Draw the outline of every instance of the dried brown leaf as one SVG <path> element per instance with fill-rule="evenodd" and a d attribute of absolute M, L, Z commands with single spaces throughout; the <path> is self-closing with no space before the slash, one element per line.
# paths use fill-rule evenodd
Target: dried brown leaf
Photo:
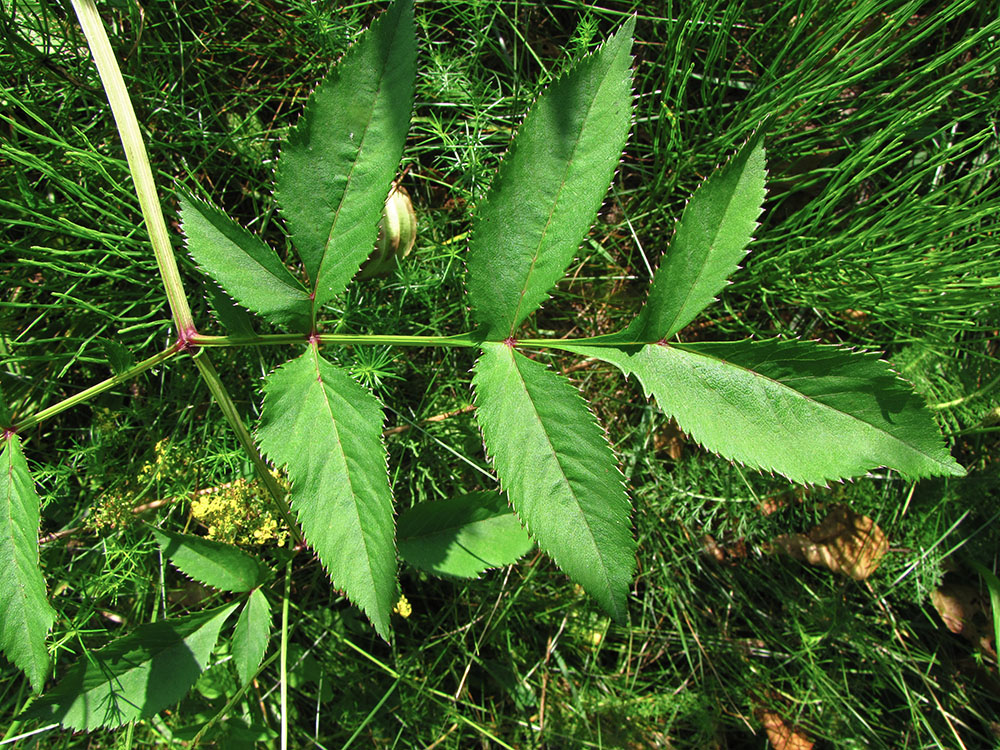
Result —
<path fill-rule="evenodd" d="M 781 535 L 773 541 L 775 549 L 812 564 L 824 566 L 834 572 L 848 575 L 856 580 L 865 580 L 876 570 L 889 547 L 887 537 L 871 518 L 854 513 L 848 506 L 837 505 L 821 523 L 805 534 Z"/>

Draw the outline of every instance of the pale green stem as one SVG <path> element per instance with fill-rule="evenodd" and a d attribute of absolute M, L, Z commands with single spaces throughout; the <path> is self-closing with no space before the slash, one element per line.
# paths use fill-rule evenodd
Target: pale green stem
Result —
<path fill-rule="evenodd" d="M 99 394 L 125 382 L 150 369 L 167 361 L 181 353 L 181 349 L 175 346 L 138 363 L 125 372 L 118 374 L 56 404 L 40 411 L 16 424 L 13 430 L 20 432 L 92 398 Z"/>
<path fill-rule="evenodd" d="M 287 658 L 290 587 L 292 568 L 292 560 L 290 559 L 286 566 L 285 582 L 282 606 L 282 615 L 280 649 L 280 695 L 281 719 L 280 740 L 281 750 L 287 750 L 288 735 L 287 730 L 288 725 L 287 704 Z"/>
<path fill-rule="evenodd" d="M 293 539 L 293 547 L 303 544 L 303 540 L 291 515 L 287 504 L 286 495 L 269 469 L 218 374 L 208 357 L 207 350 L 202 350 L 193 358 L 209 389 L 218 404 L 244 450 L 250 458 L 258 474 L 269 492 L 274 507 L 288 528 Z"/>
<path fill-rule="evenodd" d="M 371 346 L 376 345 L 414 347 L 439 347 L 443 346 L 476 347 L 481 343 L 470 334 L 461 334 L 453 336 L 366 335 L 336 334 L 318 334 L 315 339 L 321 344 L 357 346 Z M 304 334 L 278 334 L 247 337 L 216 336 L 196 334 L 189 339 L 192 345 L 204 347 L 229 347 L 255 345 L 307 344 L 311 338 Z"/>
<path fill-rule="evenodd" d="M 119 67 L 94 0 L 71 0 L 92 53 L 119 132 L 167 297 L 178 334 L 183 341 L 194 332 L 195 328 L 171 245 L 140 129 Z"/>

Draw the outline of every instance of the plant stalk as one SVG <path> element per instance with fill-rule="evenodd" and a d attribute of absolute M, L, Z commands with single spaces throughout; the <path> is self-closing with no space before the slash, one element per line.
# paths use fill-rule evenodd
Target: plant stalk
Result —
<path fill-rule="evenodd" d="M 149 162 L 137 119 L 118 64 L 94 0 L 71 0 L 92 53 L 123 144 L 127 160 L 173 318 L 180 339 L 185 340 L 196 330 L 171 245 Z"/>
<path fill-rule="evenodd" d="M 292 537 L 294 548 L 305 543 L 290 512 L 286 499 L 286 495 L 270 471 L 245 425 L 237 409 L 209 358 L 205 349 L 194 356 L 194 360 L 209 389 L 222 411 L 267 489 L 277 512 L 287 526 Z"/>
<path fill-rule="evenodd" d="M 150 369 L 168 361 L 183 351 L 176 346 L 171 347 L 138 363 L 124 373 L 116 375 L 34 414 L 17 423 L 14 427 L 15 432 L 21 432 L 34 426 L 39 423 L 90 399 L 99 394 L 125 382 Z"/>
<path fill-rule="evenodd" d="M 451 336 L 387 335 L 317 334 L 314 339 L 320 344 L 366 346 L 378 345 L 412 347 L 440 347 L 444 346 L 475 347 L 480 343 L 473 335 L 467 333 Z M 270 345 L 307 344 L 312 339 L 304 334 L 278 334 L 249 337 L 217 336 L 195 334 L 189 340 L 192 345 L 203 347 L 231 347 L 253 345 Z"/>

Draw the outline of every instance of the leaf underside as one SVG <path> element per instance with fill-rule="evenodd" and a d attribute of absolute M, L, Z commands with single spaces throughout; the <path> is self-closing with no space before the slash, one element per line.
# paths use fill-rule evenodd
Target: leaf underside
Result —
<path fill-rule="evenodd" d="M 132 633 L 81 659 L 54 689 L 31 706 L 25 716 L 59 723 L 77 730 L 91 730 L 102 727 L 118 727 L 132 720 L 148 718 L 181 699 L 206 667 L 222 626 L 238 605 L 235 603 L 187 617 L 142 625 Z"/>
<path fill-rule="evenodd" d="M 535 545 L 501 495 L 495 493 L 479 492 L 445 500 L 420 503 L 401 514 L 397 524 L 397 541 L 401 558 L 412 566 L 441 575 L 457 577 L 476 577 L 486 570 L 514 563 Z"/>
<path fill-rule="evenodd" d="M 264 400 L 258 436 L 261 449 L 276 465 L 285 465 L 292 483 L 291 501 L 307 542 L 312 546 L 336 586 L 343 589 L 366 614 L 382 637 L 388 639 L 390 615 L 396 600 L 395 557 L 391 492 L 388 481 L 386 452 L 381 437 L 383 418 L 381 406 L 371 393 L 353 380 L 347 373 L 322 358 L 314 344 L 304 354 L 280 367 L 265 379 Z"/>
<path fill-rule="evenodd" d="M 183 534 L 161 529 L 153 529 L 153 534 L 164 553 L 178 569 L 191 578 L 201 583 L 223 591 L 239 592 L 248 591 L 260 585 L 269 578 L 270 572 L 260 560 L 235 546 L 197 536 Z"/>
<path fill-rule="evenodd" d="M 396 0 L 345 54 L 310 98 L 299 122 L 293 128 L 279 158 L 275 179 L 275 198 L 309 278 L 317 308 L 344 290 L 373 248 L 382 211 L 400 161 L 412 111 L 415 74 L 415 37 L 412 0 Z"/>
<path fill-rule="evenodd" d="M 477 401 L 477 419 L 503 489 L 507 492 L 513 507 L 541 548 L 612 615 L 621 621 L 626 615 L 626 595 L 634 565 L 635 546 L 630 530 L 630 505 L 616 461 L 606 437 L 575 387 L 563 377 L 502 344 L 486 344 L 474 370 L 473 383 Z"/>
<path fill-rule="evenodd" d="M 17 435 L 6 438 L 0 457 L 0 648 L 10 661 L 26 674 L 35 692 L 40 692 L 51 667 L 45 639 L 55 619 L 55 613 L 46 597 L 45 580 L 39 567 L 38 536 L 40 519 L 39 498 L 34 488 Z"/>
<path fill-rule="evenodd" d="M 242 306 L 276 325 L 302 331 L 309 331 L 311 302 L 304 286 L 292 276 L 274 250 L 240 226 L 219 209 L 197 200 L 181 196 L 180 201 L 182 228 L 186 238 L 187 249 L 196 263 Z"/>
<path fill-rule="evenodd" d="M 671 345 L 649 344 L 630 350 L 589 346 L 569 349 L 613 363 L 627 374 L 635 374 L 665 413 L 675 418 L 682 430 L 711 451 L 757 469 L 779 473 L 798 483 L 819 483 L 861 475 L 884 465 L 912 478 L 936 475 L 962 476 L 965 472 L 947 451 L 932 418 L 920 398 L 876 354 L 855 352 L 811 342 L 771 340 Z"/>
<path fill-rule="evenodd" d="M 513 335 L 520 323 L 544 301 L 553 285 L 562 277 L 602 203 L 625 143 L 631 119 L 631 44 L 635 18 L 630 18 L 606 44 L 548 87 L 528 113 L 500 167 L 487 196 L 476 211 L 468 254 L 468 290 L 475 317 L 489 340 L 501 340 Z"/>
<path fill-rule="evenodd" d="M 233 633 L 233 658 L 241 685 L 247 685 L 255 675 L 265 654 L 270 634 L 271 620 L 270 605 L 262 592 L 257 588 L 250 595 L 242 610 Z"/>
<path fill-rule="evenodd" d="M 715 295 L 724 288 L 729 277 L 737 270 L 756 229 L 765 194 L 766 171 L 762 132 L 758 131 L 740 150 L 731 161 L 708 178 L 693 194 L 680 219 L 669 247 L 653 279 L 647 303 L 625 333 L 625 338 L 635 341 L 654 342 L 671 337 L 692 321 L 702 310 L 716 299 Z"/>

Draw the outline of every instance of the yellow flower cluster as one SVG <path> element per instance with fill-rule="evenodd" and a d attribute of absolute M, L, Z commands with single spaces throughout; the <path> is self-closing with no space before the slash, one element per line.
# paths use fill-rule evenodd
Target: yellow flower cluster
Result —
<path fill-rule="evenodd" d="M 408 618 L 412 613 L 412 606 L 408 601 L 405 595 L 401 595 L 399 600 L 393 609 L 393 613 L 399 614 L 404 619 Z"/>
<path fill-rule="evenodd" d="M 283 546 L 288 538 L 288 530 L 274 512 L 266 489 L 257 481 L 238 480 L 205 492 L 193 501 L 191 507 L 192 516 L 207 527 L 209 538 L 232 544 L 243 545 L 263 545 L 271 543 Z"/>

